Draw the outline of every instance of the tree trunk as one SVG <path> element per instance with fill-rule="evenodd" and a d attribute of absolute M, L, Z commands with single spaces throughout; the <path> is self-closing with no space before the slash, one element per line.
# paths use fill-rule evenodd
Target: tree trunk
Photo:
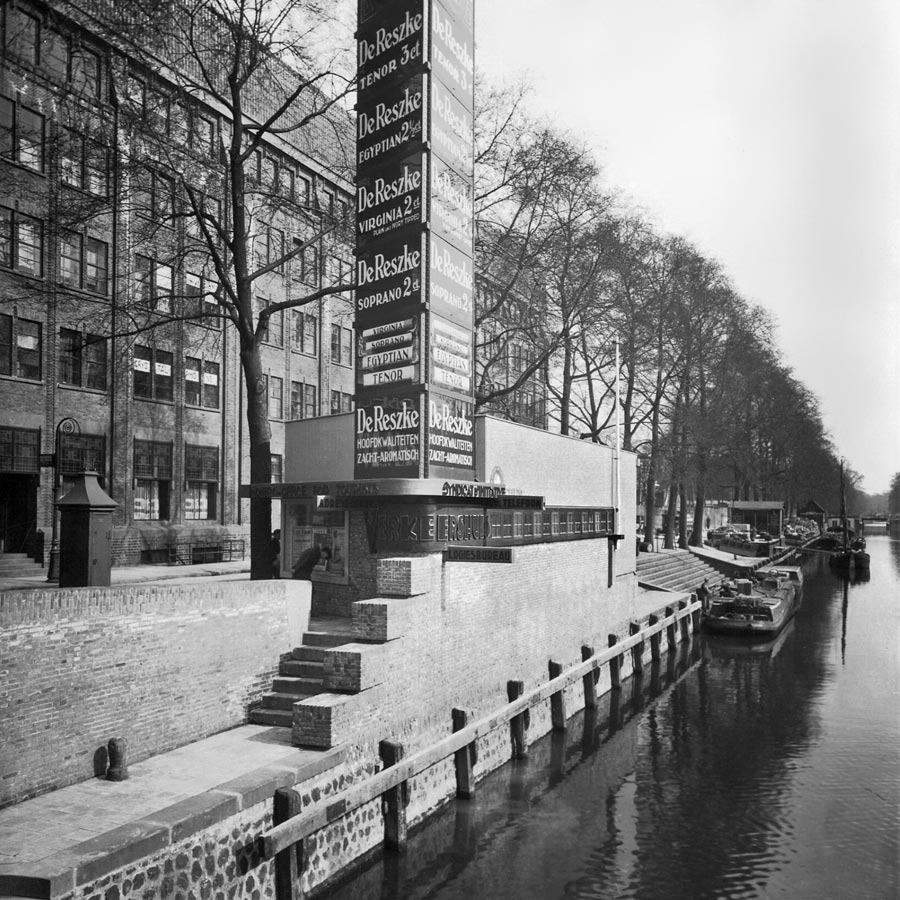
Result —
<path fill-rule="evenodd" d="M 665 549 L 675 549 L 675 544 L 674 539 L 678 497 L 678 482 L 672 481 L 670 485 L 667 508 L 666 524 L 664 546 Z"/>
<path fill-rule="evenodd" d="M 688 549 L 687 524 L 687 493 L 684 481 L 679 481 L 679 539 L 678 544 L 680 549 Z"/>
<path fill-rule="evenodd" d="M 241 356 L 247 394 L 247 420 L 249 433 L 250 477 L 251 484 L 268 484 L 271 480 L 271 434 L 268 419 L 266 384 L 257 347 L 253 343 L 252 339 L 246 340 L 242 337 Z M 251 581 L 272 578 L 270 543 L 273 528 L 271 519 L 272 503 L 269 497 L 252 497 L 250 502 L 251 564 Z"/>

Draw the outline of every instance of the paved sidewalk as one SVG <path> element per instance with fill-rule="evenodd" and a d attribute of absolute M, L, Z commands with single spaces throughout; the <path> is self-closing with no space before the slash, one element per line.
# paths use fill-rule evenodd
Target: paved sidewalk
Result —
<path fill-rule="evenodd" d="M 131 583 L 162 581 L 169 583 L 181 583 L 196 578 L 238 579 L 249 577 L 250 567 L 250 559 L 194 565 L 147 565 L 120 567 L 113 567 L 110 572 L 112 585 Z M 46 569 L 42 574 L 17 578 L 0 577 L 0 591 L 19 590 L 60 590 L 58 583 L 46 581 Z"/>
<path fill-rule="evenodd" d="M 292 746 L 290 728 L 244 725 L 128 766 L 129 779 L 119 783 L 96 778 L 56 790 L 0 810 L 0 896 L 38 896 L 30 892 L 39 886 L 45 896 L 58 896 L 89 876 L 114 870 L 144 855 L 149 842 L 157 847 L 174 843 L 212 823 L 271 797 L 277 788 L 297 784 L 343 761 L 343 751 L 302 749 Z"/>

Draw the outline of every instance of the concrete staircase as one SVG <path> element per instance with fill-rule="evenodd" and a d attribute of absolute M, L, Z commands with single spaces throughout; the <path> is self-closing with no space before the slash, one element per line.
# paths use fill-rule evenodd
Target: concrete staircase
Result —
<path fill-rule="evenodd" d="M 646 589 L 686 593 L 696 591 L 705 578 L 710 589 L 719 585 L 725 576 L 686 549 L 661 552 L 639 554 L 637 560 L 638 585 Z"/>
<path fill-rule="evenodd" d="M 337 616 L 311 616 L 309 625 L 311 629 L 304 633 L 302 645 L 293 649 L 290 657 L 282 660 L 279 667 L 279 675 L 274 678 L 272 691 L 263 695 L 261 705 L 250 709 L 250 722 L 254 724 L 292 727 L 292 707 L 295 702 L 323 692 L 323 660 L 326 649 L 354 641 L 350 618 Z"/>
<path fill-rule="evenodd" d="M 42 565 L 35 562 L 25 553 L 5 553 L 0 553 L 0 578 L 22 578 L 46 575 L 46 571 Z"/>

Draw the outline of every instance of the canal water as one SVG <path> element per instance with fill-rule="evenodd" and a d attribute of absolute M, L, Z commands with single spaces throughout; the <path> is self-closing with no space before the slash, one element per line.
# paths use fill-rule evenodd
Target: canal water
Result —
<path fill-rule="evenodd" d="M 803 602 L 797 616 L 773 644 L 755 645 L 731 638 L 701 636 L 616 693 L 604 697 L 597 713 L 574 716 L 564 734 L 548 736 L 530 747 L 528 760 L 509 764 L 479 783 L 474 801 L 453 801 L 412 834 L 405 854 L 377 856 L 324 895 L 330 900 L 551 900 L 555 898 L 694 900 L 698 898 L 790 898 L 794 900 L 894 900 L 900 893 L 900 536 L 869 536 L 871 570 L 868 580 L 846 580 L 832 573 L 820 554 L 806 557 Z"/>

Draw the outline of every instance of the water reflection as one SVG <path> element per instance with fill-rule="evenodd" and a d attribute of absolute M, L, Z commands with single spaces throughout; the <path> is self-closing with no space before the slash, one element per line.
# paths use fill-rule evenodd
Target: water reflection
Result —
<path fill-rule="evenodd" d="M 510 764 L 479 784 L 474 801 L 453 803 L 412 834 L 406 855 L 376 860 L 326 896 L 335 900 L 382 898 L 541 900 L 548 898 L 732 898 L 778 896 L 798 898 L 899 896 L 900 730 L 895 704 L 898 696 L 896 596 L 900 596 L 900 540 L 873 537 L 870 581 L 835 578 L 820 556 L 805 563 L 804 601 L 795 619 L 774 641 L 760 645 L 727 638 L 698 639 L 600 700 L 599 708 L 571 719 L 569 730 L 533 744 L 527 760 Z"/>

